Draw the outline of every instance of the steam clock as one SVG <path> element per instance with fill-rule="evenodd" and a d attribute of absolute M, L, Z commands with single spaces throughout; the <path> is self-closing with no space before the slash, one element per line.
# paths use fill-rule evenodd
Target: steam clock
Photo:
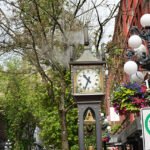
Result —
<path fill-rule="evenodd" d="M 102 149 L 101 140 L 101 135 L 100 114 L 100 104 L 101 102 L 104 98 L 104 91 L 103 80 L 104 74 L 103 76 L 105 62 L 98 59 L 94 56 L 92 54 L 90 50 L 89 46 L 85 46 L 85 49 L 83 53 L 80 58 L 75 61 L 70 62 L 71 68 L 72 88 L 72 94 L 74 98 L 77 103 L 78 109 L 78 126 L 79 146 L 80 150 L 100 150 Z"/>

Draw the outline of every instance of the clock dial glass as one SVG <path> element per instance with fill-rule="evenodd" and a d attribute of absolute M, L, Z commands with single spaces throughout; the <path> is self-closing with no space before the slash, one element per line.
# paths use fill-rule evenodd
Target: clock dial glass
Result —
<path fill-rule="evenodd" d="M 99 69 L 85 69 L 81 70 L 78 70 L 77 77 L 77 92 L 82 93 L 86 93 L 86 92 L 90 93 L 95 92 L 100 92 L 100 73 Z"/>

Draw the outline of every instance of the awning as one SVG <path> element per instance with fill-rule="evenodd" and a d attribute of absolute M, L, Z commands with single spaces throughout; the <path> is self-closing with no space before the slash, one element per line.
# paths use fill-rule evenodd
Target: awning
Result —
<path fill-rule="evenodd" d="M 117 133 L 116 135 L 112 135 L 110 141 L 106 144 L 110 146 L 120 145 L 123 144 L 118 141 L 118 137 L 119 135 Z"/>
<path fill-rule="evenodd" d="M 118 141 L 118 134 L 116 135 L 111 136 L 111 138 L 109 142 L 110 143 L 117 143 Z"/>
<path fill-rule="evenodd" d="M 131 124 L 120 133 L 118 137 L 118 142 L 119 140 L 122 144 L 123 143 L 127 142 L 127 138 L 129 138 L 133 137 L 138 134 L 141 134 L 141 128 L 140 117 L 137 117 L 132 124 Z"/>

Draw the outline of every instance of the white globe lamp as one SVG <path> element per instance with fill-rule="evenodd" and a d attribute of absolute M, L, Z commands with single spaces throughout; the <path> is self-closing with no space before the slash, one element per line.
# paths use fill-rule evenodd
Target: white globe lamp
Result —
<path fill-rule="evenodd" d="M 144 74 L 143 76 L 142 72 L 138 71 L 130 76 L 132 77 L 130 78 L 132 82 L 142 83 L 144 80 Z"/>
<path fill-rule="evenodd" d="M 150 14 L 145 14 L 141 17 L 140 22 L 142 26 L 142 27 L 146 27 L 150 26 Z"/>
<path fill-rule="evenodd" d="M 144 52 L 146 56 L 147 50 L 146 48 L 142 43 L 139 48 L 134 49 L 135 53 L 135 54 L 139 60 L 140 59 L 141 59 L 142 55 L 143 57 Z"/>
<path fill-rule="evenodd" d="M 142 39 L 137 35 L 133 35 L 129 38 L 128 43 L 128 44 L 131 48 L 135 49 L 133 48 L 138 48 L 142 43 Z"/>
<path fill-rule="evenodd" d="M 124 72 L 128 74 L 129 75 L 131 75 L 137 72 L 138 68 L 138 65 L 133 61 L 130 60 L 128 61 L 124 64 Z"/>
<path fill-rule="evenodd" d="M 107 130 L 110 131 L 111 131 L 111 126 L 107 126 Z"/>
<path fill-rule="evenodd" d="M 101 113 L 101 117 L 104 117 L 104 113 Z"/>
<path fill-rule="evenodd" d="M 105 75 L 108 76 L 109 72 L 106 68 L 105 73 Z"/>
<path fill-rule="evenodd" d="M 108 119 L 106 117 L 104 120 L 104 123 L 108 123 Z"/>
<path fill-rule="evenodd" d="M 147 51 L 145 46 L 144 46 L 142 43 L 139 47 L 134 49 L 135 52 L 140 53 L 145 52 L 146 54 L 146 50 Z"/>

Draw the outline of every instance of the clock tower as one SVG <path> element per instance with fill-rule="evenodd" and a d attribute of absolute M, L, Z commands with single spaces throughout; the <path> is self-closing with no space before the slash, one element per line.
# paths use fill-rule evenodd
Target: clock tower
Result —
<path fill-rule="evenodd" d="M 91 150 L 102 150 L 101 134 L 100 115 L 100 104 L 104 98 L 104 83 L 103 79 L 104 75 L 104 68 L 105 62 L 100 60 L 93 56 L 90 50 L 89 46 L 86 45 L 83 53 L 80 58 L 75 61 L 70 62 L 71 68 L 72 91 L 72 94 L 74 98 L 77 103 L 78 109 L 78 126 L 79 146 L 80 150 L 86 150 L 84 149 Z"/>

